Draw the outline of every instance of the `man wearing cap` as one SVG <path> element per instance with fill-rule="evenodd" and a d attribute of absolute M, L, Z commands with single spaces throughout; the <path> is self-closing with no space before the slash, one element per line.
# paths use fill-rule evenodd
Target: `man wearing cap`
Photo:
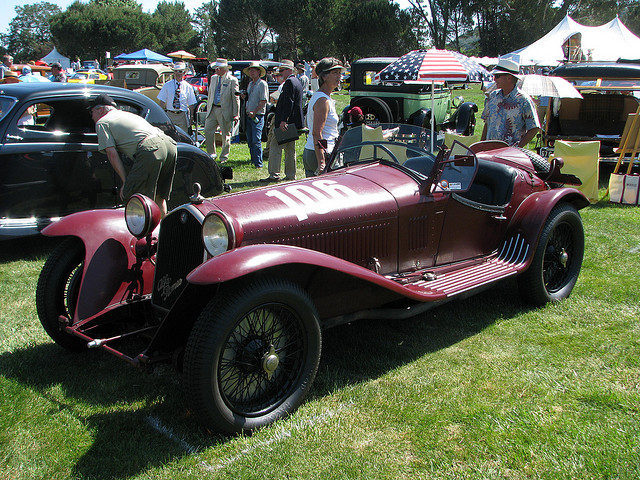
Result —
<path fill-rule="evenodd" d="M 119 196 L 124 200 L 136 193 L 141 193 L 153 199 L 161 209 L 163 216 L 167 213 L 167 201 L 170 195 L 175 169 L 177 154 L 176 142 L 138 115 L 117 109 L 116 104 L 109 95 L 99 94 L 89 105 L 92 118 L 95 123 L 98 140 L 98 149 L 105 152 L 110 163 L 123 183 Z M 119 153 L 123 153 L 133 160 L 133 166 L 127 176 Z"/>
<path fill-rule="evenodd" d="M 280 74 L 284 80 L 281 86 L 281 92 L 277 101 L 274 119 L 274 128 L 278 128 L 285 132 L 290 128 L 302 129 L 303 125 L 303 117 L 302 100 L 303 94 L 301 81 L 294 74 L 294 63 L 290 60 L 282 60 L 279 70 Z M 296 159 L 295 140 L 278 146 L 276 137 L 274 136 L 269 146 L 269 177 L 261 180 L 265 182 L 280 181 L 280 173 L 283 149 L 285 153 L 285 180 L 295 180 L 296 168 Z"/>
<path fill-rule="evenodd" d="M 540 125 L 534 104 L 530 97 L 516 86 L 518 80 L 519 64 L 507 59 L 499 59 L 499 63 L 491 73 L 495 76 L 496 90 L 491 93 L 486 101 L 484 110 L 481 117 L 485 122 L 481 140 L 501 140 L 512 146 L 525 147 L 535 136 L 540 129 Z"/>
<path fill-rule="evenodd" d="M 163 85 L 157 97 L 162 107 L 166 112 L 172 122 L 183 130 L 188 133 L 191 122 L 197 101 L 193 88 L 184 78 L 186 67 L 185 63 L 178 62 L 173 65 L 174 78 Z"/>
<path fill-rule="evenodd" d="M 264 120 L 269 93 L 268 84 L 262 78 L 266 73 L 266 69 L 257 62 L 253 62 L 242 71 L 251 79 L 248 85 L 247 84 L 245 110 L 246 114 L 245 131 L 251 157 L 251 161 L 256 168 L 260 168 L 263 166 L 262 155 L 262 133 L 264 125 Z"/>
<path fill-rule="evenodd" d="M 310 80 L 306 73 L 306 69 L 304 63 L 300 62 L 296 64 L 297 77 L 300 81 L 302 85 L 303 93 L 305 96 L 310 90 Z"/>
<path fill-rule="evenodd" d="M 222 145 L 219 160 L 222 164 L 228 160 L 232 132 L 239 119 L 240 100 L 238 79 L 229 73 L 228 63 L 226 59 L 218 58 L 213 66 L 216 72 L 211 78 L 208 88 L 208 100 L 205 124 L 205 136 L 207 152 L 215 157 L 216 152 L 215 137 L 216 127 L 220 128 L 222 139 Z"/>
<path fill-rule="evenodd" d="M 32 74 L 32 70 L 30 66 L 26 65 L 22 68 L 21 76 L 20 74 L 19 78 L 21 79 L 24 77 L 29 76 Z"/>
<path fill-rule="evenodd" d="M 67 82 L 67 78 L 65 73 L 60 63 L 55 61 L 51 66 L 51 74 L 48 79 L 53 82 Z"/>

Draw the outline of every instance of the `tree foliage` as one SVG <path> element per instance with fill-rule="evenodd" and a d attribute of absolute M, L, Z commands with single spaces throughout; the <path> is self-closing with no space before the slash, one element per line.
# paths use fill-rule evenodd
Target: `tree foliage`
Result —
<path fill-rule="evenodd" d="M 151 14 L 143 12 L 136 0 L 89 0 L 88 4 L 78 0 L 63 11 L 54 4 L 44 2 L 18 7 L 8 34 L 0 36 L 4 48 L 20 60 L 39 58 L 55 45 L 64 55 L 99 58 L 108 50 L 112 55 L 147 48 L 163 53 L 182 49 L 214 59 L 217 55 L 240 59 L 264 58 L 270 52 L 275 58 L 316 59 L 326 56 L 334 56 L 350 61 L 363 56 L 397 56 L 419 47 L 451 48 L 469 54 L 496 56 L 525 46 L 540 38 L 567 14 L 585 25 L 599 25 L 618 16 L 636 34 L 640 33 L 640 2 L 636 0 L 409 0 L 410 7 L 403 10 L 392 0 L 207 0 L 191 16 L 182 1 L 162 0 Z"/>
<path fill-rule="evenodd" d="M 261 14 L 261 0 L 220 0 L 217 13 L 214 17 L 213 26 L 216 32 L 216 43 L 221 55 L 232 58 L 246 58 L 253 59 L 260 58 L 261 52 L 261 46 L 267 34 L 267 28 Z"/>
<path fill-rule="evenodd" d="M 129 52 L 142 48 L 159 48 L 155 36 L 150 29 L 150 19 L 148 14 L 143 13 L 139 4 L 134 7 L 128 6 L 114 5 L 104 1 L 94 1 L 87 4 L 76 1 L 68 7 L 65 11 L 51 18 L 51 30 L 58 49 L 66 55 L 72 57 L 78 56 L 101 59 L 108 50 L 114 56 L 123 52 Z"/>
<path fill-rule="evenodd" d="M 189 51 L 194 50 L 199 46 L 200 41 L 196 32 L 191 24 L 192 19 L 183 2 L 170 3 L 162 0 L 157 6 L 155 11 L 152 16 L 151 30 L 155 36 L 158 47 L 165 52 L 170 52 L 178 50 L 185 50 Z"/>
<path fill-rule="evenodd" d="M 8 52 L 13 54 L 16 63 L 23 63 L 41 58 L 51 51 L 54 46 L 50 26 L 50 18 L 62 11 L 57 5 L 47 2 L 40 2 L 33 4 L 15 7 L 16 15 L 9 24 L 9 33 L 2 36 L 2 42 Z"/>

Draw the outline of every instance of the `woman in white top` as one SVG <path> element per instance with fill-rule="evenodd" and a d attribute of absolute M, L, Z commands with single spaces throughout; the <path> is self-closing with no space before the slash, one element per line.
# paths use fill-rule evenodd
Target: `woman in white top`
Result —
<path fill-rule="evenodd" d="M 336 58 L 324 58 L 317 63 L 315 67 L 319 85 L 319 89 L 314 94 L 308 104 L 307 117 L 307 124 L 310 131 L 303 153 L 303 163 L 307 177 L 316 176 L 325 169 L 325 156 L 332 152 L 335 141 L 338 136 L 338 124 L 339 118 L 335 108 L 335 101 L 331 99 L 331 93 L 339 87 L 342 75 L 345 69 Z"/>

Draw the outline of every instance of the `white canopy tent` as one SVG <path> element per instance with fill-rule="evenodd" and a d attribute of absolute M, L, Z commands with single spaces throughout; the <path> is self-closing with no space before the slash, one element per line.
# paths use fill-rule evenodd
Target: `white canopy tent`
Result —
<path fill-rule="evenodd" d="M 580 61 L 615 61 L 619 58 L 638 58 L 640 54 L 640 39 L 629 30 L 617 17 L 611 21 L 603 25 L 592 27 L 580 24 L 567 15 L 560 23 L 544 36 L 530 45 L 503 56 L 519 62 L 521 66 L 529 65 L 554 66 L 565 60 Z"/>
<path fill-rule="evenodd" d="M 44 57 L 40 60 L 45 62 L 50 65 L 55 62 L 59 62 L 64 70 L 70 68 L 70 59 L 62 54 L 54 47 L 52 51 L 50 52 Z"/>

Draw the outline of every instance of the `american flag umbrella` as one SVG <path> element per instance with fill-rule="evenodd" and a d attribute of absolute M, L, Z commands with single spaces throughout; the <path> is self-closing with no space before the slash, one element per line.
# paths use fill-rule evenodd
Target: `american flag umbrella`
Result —
<path fill-rule="evenodd" d="M 432 49 L 430 50 L 415 50 L 407 53 L 380 71 L 376 78 L 383 82 L 426 83 L 438 81 L 463 82 L 480 82 L 490 80 L 491 74 L 481 65 L 470 58 L 454 51 Z"/>
<path fill-rule="evenodd" d="M 432 113 L 434 109 L 434 101 L 433 97 L 434 83 L 443 81 L 454 82 L 479 82 L 491 80 L 491 74 L 481 65 L 470 58 L 456 52 L 445 50 L 432 49 L 430 50 L 415 50 L 407 53 L 387 66 L 376 75 L 376 80 L 382 82 L 425 83 L 431 83 L 432 101 Z M 434 147 L 435 122 L 433 113 L 431 119 L 431 151 Z"/>

